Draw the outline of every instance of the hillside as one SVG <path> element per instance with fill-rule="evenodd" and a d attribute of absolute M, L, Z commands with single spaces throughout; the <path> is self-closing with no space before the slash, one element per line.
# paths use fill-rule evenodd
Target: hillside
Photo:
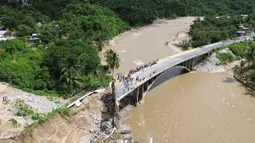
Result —
<path fill-rule="evenodd" d="M 139 26 L 147 24 L 158 18 L 174 18 L 178 16 L 193 15 L 219 15 L 247 13 L 252 12 L 255 6 L 255 2 L 247 0 L 223 0 L 211 1 L 203 0 L 199 1 L 191 0 L 116 0 L 45 0 L 32 0 L 22 1 L 11 0 L 7 1 L 0 1 L 1 6 L 0 8 L 1 26 L 9 30 L 7 34 L 22 38 L 17 40 L 0 42 L 0 68 L 0 81 L 7 82 L 14 86 L 30 92 L 47 95 L 68 95 L 77 89 L 94 84 L 98 86 L 105 86 L 110 79 L 107 75 L 109 71 L 109 67 L 100 65 L 98 52 L 102 50 L 104 44 L 108 40 L 122 32 L 130 29 L 130 26 Z M 40 40 L 35 43 L 31 48 L 26 45 L 27 39 L 32 33 L 37 33 Z M 64 75 L 72 72 L 72 77 Z M 23 73 L 20 69 L 26 69 Z"/>
<path fill-rule="evenodd" d="M 191 41 L 186 48 L 200 46 L 212 42 L 216 42 L 224 39 L 236 37 L 235 33 L 239 25 L 244 23 L 253 28 L 255 17 L 253 11 L 255 8 L 255 1 L 247 0 L 214 0 L 214 1 L 202 0 L 100 0 L 0 0 L 0 28 L 8 31 L 5 36 L 12 36 L 16 37 L 14 40 L 0 41 L 0 82 L 4 82 L 9 84 L 11 89 L 16 88 L 38 95 L 44 95 L 50 98 L 57 97 L 75 99 L 74 95 L 78 92 L 82 91 L 86 92 L 94 89 L 98 87 L 105 87 L 112 79 L 111 74 L 114 74 L 114 68 L 119 67 L 120 60 L 116 54 L 112 51 L 107 51 L 110 57 L 107 61 L 107 65 L 101 65 L 100 60 L 99 53 L 103 50 L 106 43 L 115 36 L 134 27 L 138 27 L 151 23 L 155 20 L 161 18 L 170 19 L 183 16 L 206 16 L 207 18 L 203 21 L 196 21 L 190 30 Z M 74 141 L 87 137 L 83 134 L 75 135 L 75 133 L 81 130 L 88 132 L 94 132 L 87 129 L 79 128 L 85 124 L 78 122 L 83 119 L 90 124 L 94 118 L 85 119 L 83 117 L 74 114 L 71 118 L 78 121 L 70 124 L 67 120 L 57 117 L 43 127 L 38 129 L 35 135 L 35 139 L 27 137 L 31 141 L 39 141 L 44 140 L 39 135 L 47 136 L 52 133 L 52 137 L 48 141 L 56 140 L 57 143 L 67 136 L 63 134 L 61 137 L 62 130 L 58 130 L 59 125 L 54 124 L 54 122 L 61 122 L 65 130 L 65 134 L 70 134 Z M 4 105 L 10 108 L 3 108 L 4 115 L 8 112 L 13 120 L 3 118 L 9 130 L 11 126 L 20 131 L 27 125 L 25 123 L 18 126 L 19 121 L 19 117 L 12 117 L 13 113 L 18 113 L 16 108 L 12 113 L 6 110 L 12 109 L 11 104 Z M 43 123 L 53 116 L 53 114 L 45 115 L 30 111 L 30 107 L 23 103 L 16 106 L 26 110 L 28 118 L 35 118 Z M 83 109 L 85 114 L 96 111 L 100 112 L 101 102 L 97 106 L 87 105 Z M 7 95 L 12 102 L 10 103 L 15 103 L 13 94 L 3 94 L 1 90 L 0 95 L 2 97 Z M 39 40 L 29 43 L 32 34 L 37 35 Z M 43 134 L 44 128 L 57 128 L 54 132 L 49 131 Z M 231 19 L 221 18 L 216 20 L 215 16 L 231 16 Z M 239 14 L 250 14 L 247 19 L 242 19 Z M 45 99 L 46 104 L 51 103 L 55 108 L 55 104 L 47 100 L 43 97 L 41 100 Z M 254 58 L 248 61 L 254 65 Z M 254 50 L 249 55 L 253 56 Z M 33 95 L 36 99 L 40 97 Z M 18 96 L 19 92 L 14 95 Z"/>

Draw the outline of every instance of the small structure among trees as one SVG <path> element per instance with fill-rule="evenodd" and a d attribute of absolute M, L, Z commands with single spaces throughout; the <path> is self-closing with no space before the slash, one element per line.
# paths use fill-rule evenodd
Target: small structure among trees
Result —
<path fill-rule="evenodd" d="M 16 38 L 14 37 L 13 36 L 8 34 L 8 30 L 0 30 L 0 42 L 2 40 L 6 40 Z"/>
<path fill-rule="evenodd" d="M 33 44 L 39 41 L 38 34 L 37 33 L 33 33 L 32 36 L 31 35 L 27 42 L 30 44 Z"/>

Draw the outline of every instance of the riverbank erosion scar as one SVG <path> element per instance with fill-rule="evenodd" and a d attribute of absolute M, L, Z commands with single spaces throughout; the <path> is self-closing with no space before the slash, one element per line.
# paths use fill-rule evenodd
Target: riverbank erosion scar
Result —
<path fill-rule="evenodd" d="M 14 138 L 19 135 L 21 131 L 25 128 L 25 126 L 32 124 L 32 123 L 36 121 L 32 119 L 31 114 L 46 114 L 57 108 L 56 104 L 52 101 L 49 100 L 45 97 L 32 94 L 12 87 L 8 84 L 6 83 L 0 82 L 0 100 L 5 99 L 5 101 L 0 102 L 0 140 L 3 139 Z"/>
<path fill-rule="evenodd" d="M 34 127 L 31 133 L 25 135 L 18 138 L 5 140 L 9 142 L 15 141 L 19 143 L 23 143 L 32 142 L 30 143 L 46 142 L 57 143 L 64 142 L 68 143 L 90 141 L 94 136 L 100 130 L 101 122 L 102 118 L 103 118 L 101 110 L 103 109 L 104 105 L 100 98 L 100 94 L 94 94 L 81 101 L 82 104 L 78 107 L 74 106 L 70 108 L 70 112 L 71 116 L 63 118 L 62 116 L 58 115 L 55 116 L 50 120 L 41 126 Z"/>

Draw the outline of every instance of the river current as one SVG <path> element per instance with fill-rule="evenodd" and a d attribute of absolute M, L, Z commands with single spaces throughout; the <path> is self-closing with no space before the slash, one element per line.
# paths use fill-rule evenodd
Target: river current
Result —
<path fill-rule="evenodd" d="M 211 73 L 193 72 L 177 76 L 164 83 L 150 91 L 146 96 L 144 100 L 144 103 L 133 109 L 130 113 L 133 116 L 125 123 L 130 124 L 134 137 L 143 140 L 147 140 L 152 136 L 155 143 L 255 143 L 255 138 L 254 134 L 255 130 L 255 101 L 254 94 L 233 79 L 232 76 L 227 73 Z"/>
<path fill-rule="evenodd" d="M 132 129 L 132 133 L 136 139 L 144 141 L 153 136 L 153 143 L 255 143 L 255 94 L 244 87 L 241 84 L 234 80 L 232 76 L 226 72 L 216 73 L 208 73 L 195 71 L 177 76 L 167 81 L 152 89 L 145 97 L 143 103 L 130 111 L 131 118 L 124 122 L 130 125 Z M 128 72 L 129 69 L 156 59 L 175 54 L 176 51 L 164 45 L 165 41 L 173 38 L 177 33 L 187 29 L 194 19 L 188 17 L 151 25 L 146 27 L 141 28 L 121 36 L 115 41 L 116 45 L 109 47 L 117 51 L 121 59 L 121 65 L 117 72 Z"/>

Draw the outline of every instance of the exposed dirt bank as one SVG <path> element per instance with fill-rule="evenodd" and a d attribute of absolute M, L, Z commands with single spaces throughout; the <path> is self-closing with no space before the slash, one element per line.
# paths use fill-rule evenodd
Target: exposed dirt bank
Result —
<path fill-rule="evenodd" d="M 21 138 L 13 140 L 6 140 L 5 142 L 11 143 L 11 142 L 15 141 L 19 143 L 46 143 L 44 142 L 53 143 L 83 143 L 89 141 L 94 138 L 96 134 L 100 129 L 100 125 L 103 117 L 102 116 L 103 103 L 100 99 L 101 96 L 99 94 L 95 94 L 88 97 L 82 101 L 82 104 L 78 107 L 75 106 L 70 109 L 71 115 L 70 117 L 66 117 L 64 118 L 58 115 L 41 126 L 34 128 L 33 132 Z"/>
<path fill-rule="evenodd" d="M 31 118 L 31 116 L 19 116 L 17 115 L 18 109 L 19 108 L 15 106 L 15 104 L 17 100 L 21 100 L 33 110 L 36 112 L 41 113 L 46 113 L 52 111 L 52 109 L 56 108 L 56 106 L 54 102 L 53 101 L 49 101 L 47 98 L 22 91 L 23 90 L 16 89 L 10 86 L 6 83 L 0 83 L 0 97 L 2 101 L 0 103 L 0 139 L 5 139 L 14 137 L 19 135 L 19 133 L 23 130 L 25 126 L 33 123 L 34 122 Z M 8 102 L 7 104 L 3 102 L 3 97 L 7 97 L 8 98 Z"/>

